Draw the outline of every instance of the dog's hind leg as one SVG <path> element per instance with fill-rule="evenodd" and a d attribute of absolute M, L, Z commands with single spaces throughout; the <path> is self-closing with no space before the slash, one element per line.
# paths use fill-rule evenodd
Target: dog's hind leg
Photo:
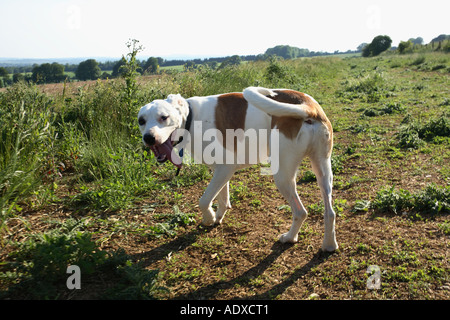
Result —
<path fill-rule="evenodd" d="M 291 208 L 293 216 L 293 221 L 290 229 L 287 233 L 280 235 L 280 241 L 283 243 L 295 243 L 298 239 L 298 233 L 303 223 L 307 216 L 307 212 L 298 195 L 296 188 L 296 174 L 299 163 L 300 162 L 298 158 L 290 157 L 284 157 L 280 162 L 279 170 L 274 175 L 275 182 L 280 192 L 288 202 Z"/>
<path fill-rule="evenodd" d="M 325 227 L 324 238 L 322 246 L 322 250 L 330 252 L 334 251 L 338 249 L 338 245 L 336 241 L 335 230 L 335 221 L 336 215 L 333 209 L 332 204 L 332 184 L 333 178 L 331 164 L 331 158 L 329 157 L 326 158 L 322 157 L 311 157 L 312 167 L 317 179 L 321 192 L 324 203 L 325 210 L 324 215 L 324 223 Z"/>
<path fill-rule="evenodd" d="M 203 219 L 202 224 L 206 226 L 210 226 L 216 223 L 220 223 L 226 210 L 226 206 L 230 205 L 229 204 L 228 197 L 228 189 L 227 184 L 230 179 L 235 171 L 235 166 L 231 165 L 217 165 L 214 171 L 213 177 L 210 182 L 205 191 L 199 202 L 199 207 L 202 213 Z M 219 209 L 218 211 L 219 215 L 217 218 L 212 206 L 213 201 L 220 192 L 219 201 Z"/>

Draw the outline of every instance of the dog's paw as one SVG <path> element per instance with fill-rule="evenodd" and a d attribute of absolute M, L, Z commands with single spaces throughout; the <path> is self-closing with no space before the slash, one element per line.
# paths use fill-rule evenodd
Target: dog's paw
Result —
<path fill-rule="evenodd" d="M 208 227 L 212 226 L 216 223 L 216 219 L 214 218 L 207 219 L 203 218 L 202 223 L 203 226 Z"/>
<path fill-rule="evenodd" d="M 279 239 L 280 242 L 283 243 L 296 243 L 298 240 L 298 235 L 296 235 L 293 237 L 289 235 L 289 231 L 288 233 L 282 234 Z"/>
<path fill-rule="evenodd" d="M 333 243 L 327 244 L 323 243 L 322 246 L 322 251 L 325 252 L 332 252 L 336 251 L 339 247 L 337 243 L 335 242 Z"/>

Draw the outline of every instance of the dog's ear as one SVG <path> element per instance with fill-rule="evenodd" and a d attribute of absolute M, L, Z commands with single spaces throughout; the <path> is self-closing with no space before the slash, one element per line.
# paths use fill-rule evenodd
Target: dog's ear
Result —
<path fill-rule="evenodd" d="M 168 102 L 177 109 L 184 119 L 185 117 L 186 119 L 188 112 L 188 104 L 186 100 L 179 94 L 171 94 L 167 97 L 166 101 Z"/>

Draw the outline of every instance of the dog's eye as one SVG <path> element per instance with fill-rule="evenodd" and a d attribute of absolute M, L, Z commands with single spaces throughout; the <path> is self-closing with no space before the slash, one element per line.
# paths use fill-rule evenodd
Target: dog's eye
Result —
<path fill-rule="evenodd" d="M 165 121 L 170 117 L 168 116 L 161 116 L 160 120 L 161 118 L 161 121 Z"/>
<path fill-rule="evenodd" d="M 139 125 L 142 126 L 146 124 L 146 122 L 144 118 L 140 117 L 138 120 Z"/>

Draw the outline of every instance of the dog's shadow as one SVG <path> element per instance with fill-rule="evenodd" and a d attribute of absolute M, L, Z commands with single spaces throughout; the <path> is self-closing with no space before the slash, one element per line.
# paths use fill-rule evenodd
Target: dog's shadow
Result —
<path fill-rule="evenodd" d="M 217 294 L 222 291 L 233 288 L 237 285 L 242 285 L 249 282 L 250 279 L 254 279 L 261 275 L 287 250 L 293 246 L 292 244 L 283 244 L 277 241 L 271 248 L 271 253 L 267 256 L 258 264 L 233 279 L 215 282 L 187 294 L 174 297 L 173 299 L 185 299 L 189 300 L 202 299 L 214 299 Z M 246 299 L 269 300 L 283 293 L 301 277 L 306 274 L 315 266 L 320 264 L 328 258 L 329 254 L 323 252 L 319 250 L 311 259 L 311 260 L 302 267 L 297 269 L 286 279 L 280 283 L 272 287 L 266 291 L 255 295 L 241 296 L 235 297 L 232 299 Z"/>
<path fill-rule="evenodd" d="M 220 280 L 197 289 L 186 294 L 175 296 L 171 299 L 190 300 L 214 299 L 219 292 L 247 283 L 250 279 L 254 279 L 263 274 L 286 250 L 290 249 L 294 245 L 275 242 L 271 249 L 271 253 L 256 265 L 235 278 L 228 280 Z M 167 257 L 170 252 L 182 251 L 195 242 L 199 235 L 209 232 L 212 228 L 196 228 L 190 232 L 176 239 L 144 253 L 135 255 L 134 258 L 140 260 L 143 266 L 148 266 Z M 301 267 L 296 269 L 290 276 L 278 284 L 263 292 L 256 295 L 235 297 L 235 299 L 256 299 L 261 300 L 272 299 L 286 291 L 291 286 L 300 278 L 306 274 L 314 267 L 328 259 L 332 253 L 324 253 L 319 249 L 306 264 Z"/>

